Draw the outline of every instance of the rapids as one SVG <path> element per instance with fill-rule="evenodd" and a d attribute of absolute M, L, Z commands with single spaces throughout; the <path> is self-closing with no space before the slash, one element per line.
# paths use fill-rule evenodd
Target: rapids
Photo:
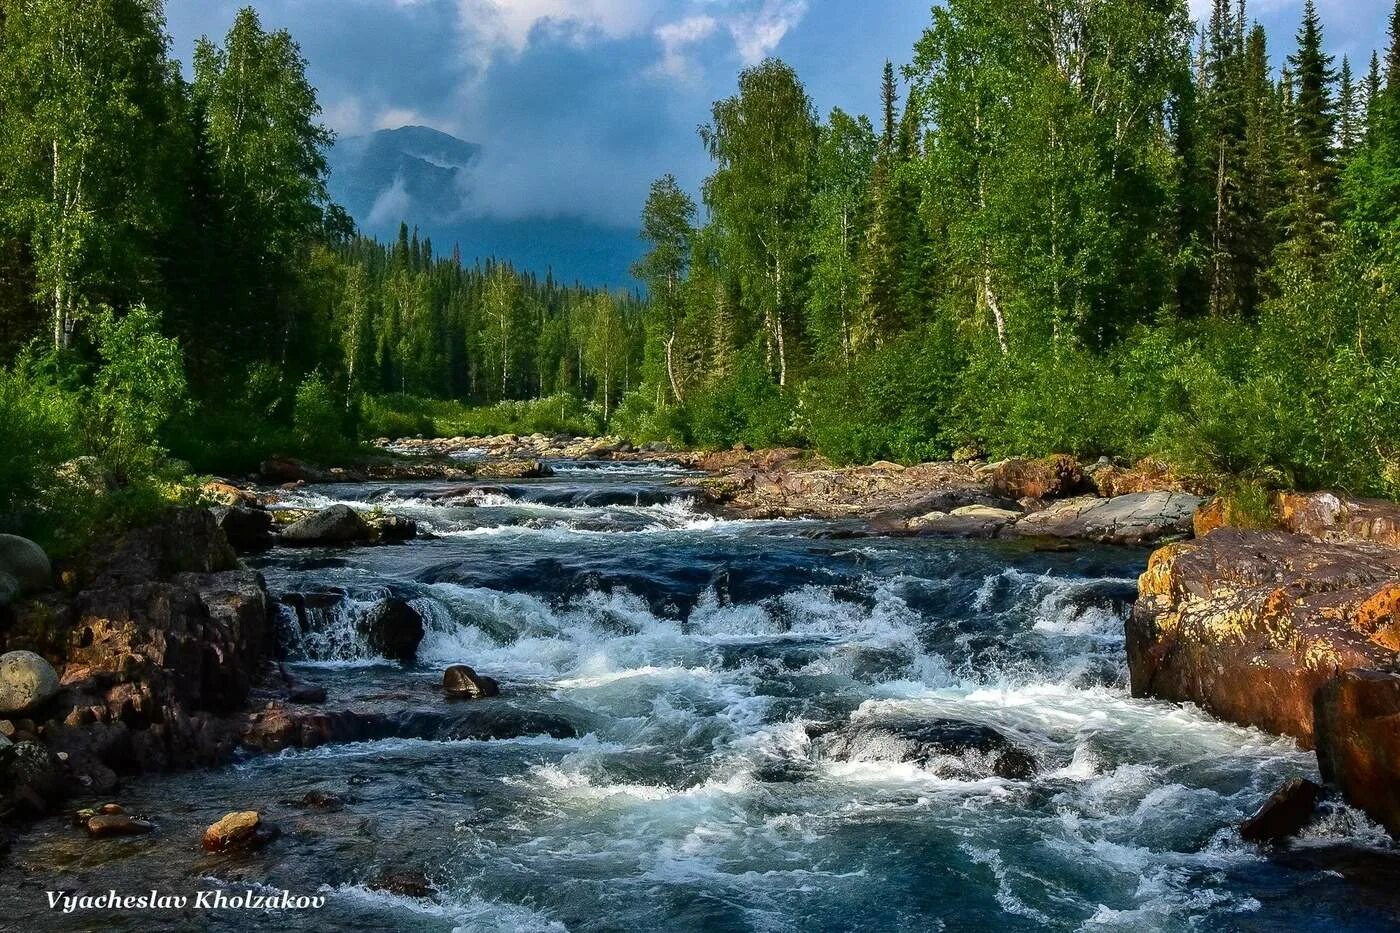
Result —
<path fill-rule="evenodd" d="M 430 714 L 421 727 L 384 740 L 247 758 L 224 770 L 132 779 L 119 799 L 159 823 L 157 835 L 94 845 L 57 820 L 40 826 L 17 846 L 0 906 L 18 929 L 146 929 L 711 931 L 960 930 L 1375 930 L 1397 921 L 1400 871 L 1388 842 L 1364 818 L 1339 805 L 1291 847 L 1271 855 L 1241 841 L 1234 827 L 1287 777 L 1316 774 L 1312 756 L 1286 741 L 1214 721 L 1195 709 L 1129 698 L 1121 633 L 1145 553 L 1101 548 L 1045 553 L 1025 544 L 851 538 L 837 522 L 727 522 L 703 515 L 665 467 L 562 465 L 554 479 L 483 484 L 466 492 L 436 483 L 309 486 L 284 504 L 382 509 L 413 517 L 429 535 L 399 547 L 274 552 L 254 562 L 275 594 L 311 594 L 305 626 L 284 606 L 281 632 L 290 670 L 329 689 L 329 705 Z M 968 762 L 893 762 L 876 743 L 837 760 L 813 736 L 843 723 L 949 720 L 992 729 L 1032 755 L 1039 769 L 1030 779 L 1005 779 Z M 312 912 L 66 917 L 42 909 L 42 893 L 249 888 L 326 896 L 326 908 Z M 388 594 L 408 600 L 426 621 L 417 665 L 406 668 L 377 659 L 357 633 L 356 617 Z M 209 856 L 198 851 L 198 831 L 230 809 L 261 808 L 283 837 L 253 856 Z M 502 682 L 502 698 L 448 707 L 438 688 L 443 667 L 462 661 Z M 366 883 L 385 869 L 423 871 L 439 889 L 431 901 L 372 891 Z M 346 798 L 340 812 L 307 811 L 294 803 L 315 788 Z M 522 725 L 516 738 L 486 738 L 478 717 L 503 715 Z"/>

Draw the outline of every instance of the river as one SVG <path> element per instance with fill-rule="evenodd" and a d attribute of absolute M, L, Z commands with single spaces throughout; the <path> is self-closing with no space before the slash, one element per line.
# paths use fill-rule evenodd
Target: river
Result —
<path fill-rule="evenodd" d="M 255 561 L 274 593 L 321 594 L 304 633 L 289 610 L 281 615 L 291 672 L 328 688 L 331 706 L 388 711 L 408 725 L 400 737 L 243 759 L 222 770 L 132 779 L 118 799 L 160 826 L 156 835 L 95 843 L 56 819 L 18 842 L 2 920 L 22 929 L 551 930 L 589 931 L 1066 930 L 1374 930 L 1396 922 L 1400 873 L 1382 835 L 1353 812 L 1336 805 L 1300 841 L 1272 856 L 1240 840 L 1235 826 L 1287 777 L 1316 776 L 1313 758 L 1289 742 L 1215 721 L 1193 709 L 1129 697 L 1121 633 L 1146 553 L 1096 547 L 1057 552 L 1011 543 L 850 537 L 838 522 L 728 522 L 702 514 L 664 466 L 563 464 L 554 478 L 483 487 L 456 499 L 434 499 L 449 483 L 310 486 L 287 497 L 285 505 L 382 508 L 415 518 L 429 535 L 404 545 L 354 550 L 276 550 Z M 66 916 L 42 909 L 42 891 L 248 889 L 324 895 L 324 909 L 253 916 L 236 912 Z M 1036 760 L 1034 776 L 1001 778 L 977 750 L 900 763 L 887 742 L 848 743 L 843 755 L 824 737 L 847 726 L 948 720 L 989 727 Z M 355 629 L 356 616 L 390 593 L 409 600 L 427 622 L 417 664 L 405 668 L 373 656 Z M 206 855 L 197 848 L 200 830 L 229 810 L 259 808 L 283 835 L 254 855 Z M 450 704 L 440 695 L 441 670 L 460 661 L 501 680 L 501 698 Z M 423 871 L 438 888 L 430 900 L 373 891 L 365 884 L 384 870 Z M 297 802 L 310 790 L 330 791 L 347 801 L 338 812 L 309 811 Z"/>

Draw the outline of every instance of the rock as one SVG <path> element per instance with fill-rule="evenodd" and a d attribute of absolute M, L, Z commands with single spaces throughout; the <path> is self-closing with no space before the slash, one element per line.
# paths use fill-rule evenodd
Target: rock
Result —
<path fill-rule="evenodd" d="M 1121 545 L 1139 545 L 1153 543 L 1168 537 L 1190 535 L 1194 513 L 1201 501 L 1198 497 L 1185 493 L 1141 493 L 1106 499 L 1083 497 L 1056 502 L 1017 521 L 1012 530 L 1018 535 L 1030 537 L 1074 538 Z"/>
<path fill-rule="evenodd" d="M 423 622 L 418 612 L 403 599 L 391 597 L 374 605 L 359 624 L 371 650 L 387 659 L 407 663 L 412 662 L 416 658 L 417 648 L 425 633 Z"/>
<path fill-rule="evenodd" d="M 58 692 L 60 685 L 58 675 L 46 659 L 30 651 L 13 651 L 0 656 L 0 715 L 12 715 L 36 709 L 44 704 Z"/>
<path fill-rule="evenodd" d="M 345 803 L 338 795 L 322 790 L 313 790 L 306 793 L 301 799 L 300 804 L 306 807 L 332 812 L 342 809 Z"/>
<path fill-rule="evenodd" d="M 1229 524 L 1228 517 L 1227 503 L 1221 496 L 1215 496 L 1199 505 L 1192 517 L 1192 530 L 1195 537 L 1202 538 L 1216 529 Z"/>
<path fill-rule="evenodd" d="M 1328 544 L 1277 531 L 1264 532 L 1222 527 L 1199 539 L 1169 545 L 1155 552 L 1139 582 L 1139 597 L 1126 628 L 1126 644 L 1133 695 L 1179 702 L 1194 702 L 1220 718 L 1295 738 L 1306 747 L 1313 747 L 1314 696 L 1338 671 L 1393 667 L 1400 647 L 1400 553 L 1371 545 Z"/>
<path fill-rule="evenodd" d="M 967 445 L 954 450 L 951 457 L 952 461 L 957 464 L 964 464 L 976 462 L 984 460 L 986 456 L 985 450 L 977 445 Z"/>
<path fill-rule="evenodd" d="M 1056 455 L 1039 460 L 1013 459 L 1000 463 L 992 473 L 990 487 L 992 494 L 1015 500 L 1027 497 L 1039 499 L 1055 499 L 1075 495 L 1085 488 L 1084 473 L 1075 459 L 1065 455 Z"/>
<path fill-rule="evenodd" d="M 544 462 L 537 459 L 504 459 L 483 461 L 476 470 L 476 476 L 482 478 L 505 479 L 543 478 L 553 476 L 555 472 Z"/>
<path fill-rule="evenodd" d="M 325 508 L 282 529 L 280 537 L 284 544 L 303 546 L 328 545 L 342 545 L 369 540 L 373 536 L 370 527 L 359 514 L 346 505 L 338 504 Z"/>
<path fill-rule="evenodd" d="M 451 698 L 475 699 L 499 696 L 499 683 L 492 678 L 477 674 L 471 667 L 464 665 L 452 665 L 445 670 L 443 680 L 443 690 Z"/>
<path fill-rule="evenodd" d="M 934 511 L 908 520 L 904 528 L 913 534 L 974 538 L 994 538 L 1005 528 L 1020 518 L 1022 513 L 990 506 L 972 505 L 955 508 L 950 512 Z"/>
<path fill-rule="evenodd" d="M 93 549 L 95 557 L 90 566 L 84 569 L 84 586 L 92 588 L 111 588 L 145 584 L 184 573 L 209 574 L 239 569 L 237 557 L 210 510 L 201 506 L 167 511 L 153 524 L 124 534 Z"/>
<path fill-rule="evenodd" d="M 327 481 L 329 477 L 321 471 L 317 470 L 294 458 L 280 457 L 273 457 L 261 462 L 259 473 L 265 482 L 273 484 L 282 484 L 298 482 L 306 482 L 310 483 Z"/>
<path fill-rule="evenodd" d="M 948 776 L 966 779 L 993 775 L 1014 780 L 1026 779 L 1036 774 L 1037 766 L 1032 754 L 1017 747 L 996 730 L 983 725 L 953 720 L 882 719 L 858 718 L 817 736 L 822 753 L 832 758 L 849 761 L 889 761 L 916 764 Z"/>
<path fill-rule="evenodd" d="M 417 522 L 395 514 L 372 518 L 369 523 L 376 539 L 386 543 L 395 543 L 410 540 L 417 536 L 418 532 Z"/>
<path fill-rule="evenodd" d="M 1240 827 L 1241 837 L 1248 841 L 1262 843 L 1276 843 L 1297 834 L 1312 820 L 1321 791 L 1320 786 L 1309 780 L 1300 778 L 1289 781 L 1278 790 L 1250 817 Z"/>
<path fill-rule="evenodd" d="M 1383 500 L 1354 498 L 1330 492 L 1307 493 L 1279 492 L 1272 497 L 1271 504 L 1282 528 L 1291 532 L 1330 542 L 1369 542 L 1392 548 L 1400 548 L 1400 504 Z"/>
<path fill-rule="evenodd" d="M 63 793 L 61 762 L 48 748 L 31 738 L 12 743 L 0 749 L 0 813 L 27 812 L 34 815 L 44 814 L 51 805 L 60 799 Z"/>
<path fill-rule="evenodd" d="M 327 699 L 327 692 L 325 687 L 318 685 L 311 684 L 294 687 L 288 694 L 289 702 L 305 705 L 316 705 L 324 703 Z"/>
<path fill-rule="evenodd" d="M 366 886 L 372 890 L 378 890 L 405 897 L 428 898 L 433 895 L 433 886 L 422 872 L 400 870 L 383 873 Z"/>
<path fill-rule="evenodd" d="M 269 549 L 274 544 L 272 516 L 264 509 L 239 505 L 228 507 L 217 507 L 211 510 L 218 526 L 224 533 L 232 547 L 239 552 L 257 552 Z"/>
<path fill-rule="evenodd" d="M 1400 674 L 1371 670 L 1348 670 L 1326 683 L 1315 696 L 1315 731 L 1317 756 L 1322 778 L 1336 785 L 1350 803 L 1366 812 L 1396 838 L 1400 838 Z"/>
<path fill-rule="evenodd" d="M 203 484 L 200 488 L 200 494 L 202 499 L 214 506 L 225 507 L 243 507 L 256 508 L 259 504 L 258 496 L 254 492 L 220 480 L 214 480 Z"/>
<path fill-rule="evenodd" d="M 276 706 L 251 715 L 240 737 L 243 747 L 272 754 L 288 748 L 310 749 L 325 745 L 367 741 L 393 736 L 398 730 L 398 725 L 382 713 L 363 713 L 351 710 L 328 711 L 297 709 Z"/>
<path fill-rule="evenodd" d="M 1165 462 L 1149 458 L 1140 461 L 1131 468 L 1124 468 L 1103 459 L 1087 472 L 1092 486 L 1099 496 L 1109 498 L 1140 493 L 1165 492 L 1183 492 L 1199 494 L 1205 490 L 1203 481 L 1181 477 Z"/>
<path fill-rule="evenodd" d="M 13 579 L 18 595 L 28 595 L 49 589 L 52 581 L 52 567 L 46 554 L 38 544 L 26 538 L 8 534 L 0 534 L 0 572 Z"/>
<path fill-rule="evenodd" d="M 221 852 L 233 850 L 249 850 L 261 847 L 276 837 L 277 831 L 275 827 L 265 822 L 257 811 L 230 812 L 206 829 L 202 838 L 202 846 L 209 852 Z"/>
<path fill-rule="evenodd" d="M 110 815 L 99 813 L 87 819 L 85 825 L 90 836 L 94 838 L 102 838 L 148 834 L 156 829 L 152 823 L 126 814 L 116 814 Z"/>
<path fill-rule="evenodd" d="M 8 573 L 0 571 L 0 607 L 8 606 L 20 596 L 20 586 L 18 581 Z"/>

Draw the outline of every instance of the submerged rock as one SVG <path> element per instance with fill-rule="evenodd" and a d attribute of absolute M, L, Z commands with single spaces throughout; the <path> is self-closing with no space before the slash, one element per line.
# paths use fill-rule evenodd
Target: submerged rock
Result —
<path fill-rule="evenodd" d="M 427 877 L 422 872 L 398 870 L 385 872 L 367 884 L 368 889 L 382 891 L 404 897 L 421 898 L 431 898 L 434 889 Z"/>
<path fill-rule="evenodd" d="M 310 808 L 333 812 L 343 809 L 344 803 L 343 799 L 337 795 L 323 790 L 313 790 L 306 793 L 300 800 L 301 805 Z"/>
<path fill-rule="evenodd" d="M 376 540 L 385 543 L 396 543 L 410 540 L 416 537 L 418 533 L 418 527 L 416 521 L 397 515 L 386 515 L 373 518 L 369 523 Z"/>
<path fill-rule="evenodd" d="M 288 526 L 281 531 L 280 539 L 284 544 L 305 546 L 320 545 L 342 545 L 370 540 L 373 534 L 371 528 L 357 512 L 342 503 L 321 510 Z"/>
<path fill-rule="evenodd" d="M 1013 780 L 1029 779 L 1039 770 L 1034 757 L 991 727 L 957 720 L 875 719 L 858 719 L 829 731 L 818 730 L 818 742 L 823 754 L 834 759 L 848 761 L 888 761 L 914 764 L 960 778 L 986 777 L 990 774 Z"/>
<path fill-rule="evenodd" d="M 1265 843 L 1278 842 L 1297 834 L 1312 820 L 1322 788 L 1312 781 L 1300 778 L 1289 781 L 1278 790 L 1249 818 L 1240 827 L 1241 836 L 1247 841 Z"/>
<path fill-rule="evenodd" d="M 476 699 L 499 696 L 499 683 L 492 678 L 478 674 L 471 667 L 464 665 L 452 665 L 444 671 L 443 686 L 444 691 L 450 698 L 467 699 Z"/>
<path fill-rule="evenodd" d="M 140 835 L 151 833 L 155 828 L 154 824 L 124 813 L 116 814 L 99 813 L 88 818 L 85 824 L 88 834 L 94 838 L 103 838 Z"/>
<path fill-rule="evenodd" d="M 544 461 L 537 459 L 502 459 L 500 460 L 487 460 L 478 465 L 475 475 L 480 478 L 504 479 L 546 478 L 554 475 L 553 469 Z"/>
<path fill-rule="evenodd" d="M 233 850 L 248 850 L 262 847 L 277 836 L 277 828 L 263 820 L 257 811 L 242 811 L 229 813 L 206 829 L 202 838 L 202 847 L 211 852 L 223 852 Z"/>
<path fill-rule="evenodd" d="M 0 715 L 8 716 L 34 710 L 56 695 L 60 688 L 59 678 L 51 664 L 41 656 L 29 651 L 13 651 L 0 656 Z"/>

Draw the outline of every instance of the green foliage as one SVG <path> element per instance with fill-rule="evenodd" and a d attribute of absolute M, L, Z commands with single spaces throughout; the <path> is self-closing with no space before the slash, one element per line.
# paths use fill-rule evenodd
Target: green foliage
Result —
<path fill-rule="evenodd" d="M 324 462 L 346 453 L 352 445 L 346 429 L 347 414 L 345 402 L 336 395 L 318 373 L 312 373 L 298 386 L 295 396 L 292 418 L 293 431 L 297 449 Z"/>
<path fill-rule="evenodd" d="M 77 455 L 81 447 L 78 398 L 36 373 L 38 364 L 32 352 L 26 352 L 12 367 L 0 369 L 0 451 L 4 452 L 0 457 L 0 523 L 18 525 L 18 513 L 37 499 L 61 463 Z"/>
<path fill-rule="evenodd" d="M 693 440 L 703 447 L 713 449 L 725 448 L 741 442 L 757 448 L 794 443 L 801 439 L 794 423 L 794 412 L 788 398 L 769 376 L 767 366 L 755 350 L 743 355 L 734 374 L 717 380 L 695 394 L 689 405 Z"/>
<path fill-rule="evenodd" d="M 600 408 L 563 392 L 543 399 L 525 401 L 504 401 L 494 405 L 473 407 L 456 402 L 403 395 L 367 397 L 362 408 L 361 435 L 368 438 L 493 436 L 508 433 L 525 434 L 540 433 L 549 435 L 594 436 L 602 433 L 603 427 Z"/>

